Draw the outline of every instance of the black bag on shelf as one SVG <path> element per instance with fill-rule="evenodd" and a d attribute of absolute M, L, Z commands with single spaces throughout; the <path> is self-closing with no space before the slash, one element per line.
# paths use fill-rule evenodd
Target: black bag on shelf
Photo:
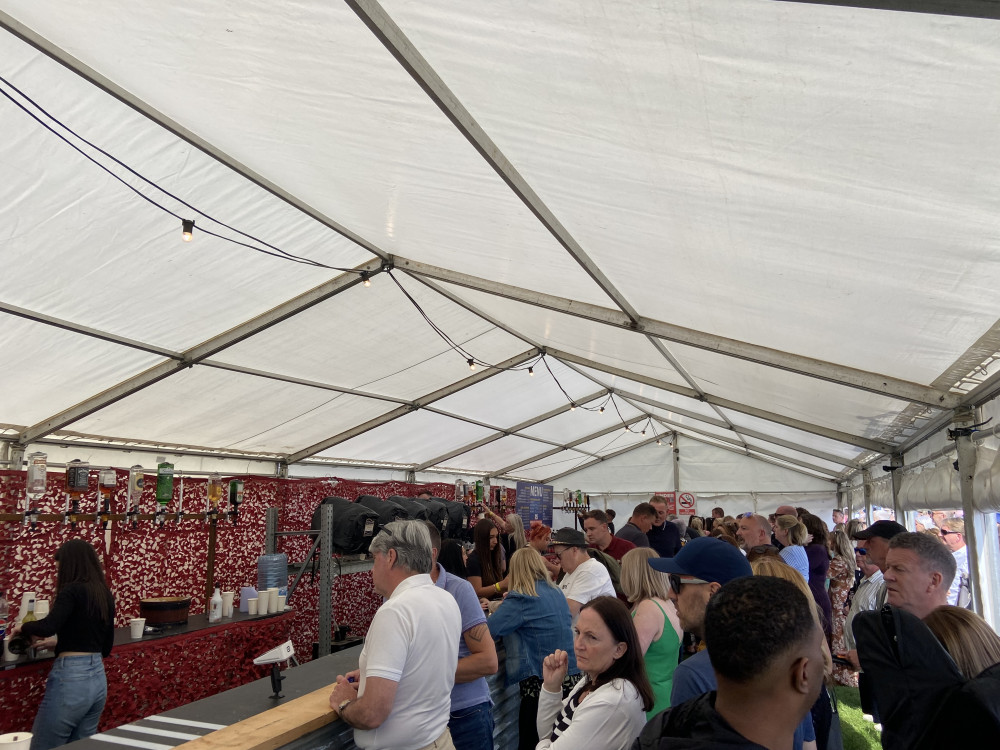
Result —
<path fill-rule="evenodd" d="M 321 525 L 321 506 L 326 505 L 334 505 L 333 518 L 332 543 L 334 551 L 349 554 L 367 553 L 370 544 L 380 527 L 378 514 L 364 505 L 351 502 L 345 498 L 333 496 L 324 498 L 314 511 L 311 526 L 312 530 L 319 530 Z"/>
<path fill-rule="evenodd" d="M 470 534 L 472 525 L 469 520 L 471 516 L 471 509 L 465 503 L 458 501 L 444 501 L 446 512 L 448 516 L 448 520 L 447 529 L 445 533 L 445 538 L 466 540 Z"/>
<path fill-rule="evenodd" d="M 447 510 L 445 501 L 437 498 L 426 499 L 421 499 L 417 498 L 412 501 L 426 508 L 428 512 L 427 520 L 434 524 L 441 532 L 443 537 L 447 537 L 447 533 L 449 515 Z"/>
<path fill-rule="evenodd" d="M 429 512 L 428 508 L 422 505 L 413 499 L 400 496 L 390 496 L 388 500 L 399 505 L 408 511 L 410 515 L 410 519 L 417 520 L 429 520 Z"/>
<path fill-rule="evenodd" d="M 357 497 L 357 503 L 363 505 L 373 511 L 378 515 L 379 523 L 380 528 L 388 523 L 398 520 L 409 520 L 410 516 L 409 511 L 394 501 L 386 500 L 375 496 L 365 495 Z"/>

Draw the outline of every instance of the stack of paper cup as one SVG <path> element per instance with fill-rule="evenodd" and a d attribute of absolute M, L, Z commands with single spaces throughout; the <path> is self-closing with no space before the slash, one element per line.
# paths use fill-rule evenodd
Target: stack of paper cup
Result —
<path fill-rule="evenodd" d="M 233 601 L 235 592 L 231 591 L 226 592 L 222 592 L 222 617 L 228 618 L 233 616 Z"/>
<path fill-rule="evenodd" d="M 144 618 L 134 618 L 129 621 L 131 639 L 140 639 L 143 637 L 146 619 Z"/>
<path fill-rule="evenodd" d="M 279 591 L 277 587 L 268 588 L 268 613 L 273 613 L 278 611 L 278 601 Z"/>
<path fill-rule="evenodd" d="M 270 595 L 270 590 L 266 589 L 258 591 L 258 599 L 257 614 L 267 614 L 268 610 Z"/>
<path fill-rule="evenodd" d="M 247 600 L 247 613 L 250 615 L 256 615 L 258 612 L 258 607 L 259 597 L 252 597 Z"/>
<path fill-rule="evenodd" d="M 286 596 L 279 595 L 277 598 L 278 600 L 277 611 L 282 613 L 285 609 L 286 600 Z"/>

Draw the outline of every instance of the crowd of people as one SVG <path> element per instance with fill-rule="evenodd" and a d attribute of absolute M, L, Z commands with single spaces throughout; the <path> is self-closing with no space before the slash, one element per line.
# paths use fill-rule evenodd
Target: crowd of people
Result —
<path fill-rule="evenodd" d="M 832 684 L 858 686 L 863 709 L 882 725 L 885 749 L 963 746 L 964 738 L 993 738 L 1000 732 L 1000 637 L 971 610 L 963 520 L 929 516 L 923 529 L 911 532 L 891 519 L 865 525 L 834 510 L 832 527 L 805 509 L 781 505 L 771 517 L 747 512 L 731 518 L 716 508 L 711 518 L 679 525 L 660 497 L 638 504 L 614 534 L 608 512 L 587 511 L 581 529 L 523 525 L 519 516 L 482 518 L 474 527 L 472 548 L 442 536 L 429 521 L 398 521 L 386 524 L 371 542 L 373 587 L 385 600 L 372 621 L 356 672 L 338 676 L 329 705 L 354 731 L 359 748 L 477 749 L 494 747 L 493 703 L 486 679 L 500 668 L 496 639 L 503 639 L 507 686 L 518 686 L 518 748 L 767 748 L 771 750 L 836 750 L 840 724 L 829 694 Z M 51 614 L 20 629 L 37 641 L 58 634 L 57 657 L 35 725 L 35 750 L 94 734 L 105 698 L 102 658 L 110 649 L 115 605 L 94 549 L 83 540 L 70 540 L 58 551 L 58 589 Z M 928 708 L 912 711 L 917 687 Z"/>
<path fill-rule="evenodd" d="M 503 639 L 507 685 L 519 687 L 518 748 L 694 748 L 725 747 L 820 750 L 838 748 L 839 720 L 830 699 L 833 684 L 859 686 L 866 709 L 877 722 L 886 678 L 876 646 L 855 638 L 854 623 L 899 610 L 924 625 L 964 681 L 1000 676 L 1000 640 L 984 620 L 961 605 L 961 523 L 942 519 L 938 534 L 910 532 L 895 522 L 853 523 L 836 511 L 831 525 L 805 509 L 783 506 L 769 517 L 748 512 L 732 518 L 716 508 L 712 518 L 677 523 L 659 497 L 637 505 L 615 534 L 608 513 L 592 509 L 581 518 L 582 530 L 532 524 L 527 530 L 512 518 L 484 518 L 477 523 L 471 552 L 451 540 L 442 543 L 432 525 L 418 521 L 389 523 L 373 543 L 375 589 L 386 598 L 370 629 L 357 673 L 339 677 L 329 703 L 343 720 L 357 729 L 356 740 L 362 748 L 492 748 L 493 720 L 480 682 L 498 668 L 494 639 Z M 449 659 L 430 649 L 427 628 L 454 645 Z M 418 564 L 404 545 L 428 546 Z"/>

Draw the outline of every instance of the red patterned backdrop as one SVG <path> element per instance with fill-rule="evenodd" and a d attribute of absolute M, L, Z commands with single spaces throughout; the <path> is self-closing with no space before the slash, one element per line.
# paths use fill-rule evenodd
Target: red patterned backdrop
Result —
<path fill-rule="evenodd" d="M 170 519 L 160 528 L 151 520 L 139 521 L 136 526 L 117 520 L 106 533 L 94 522 L 80 522 L 75 529 L 61 522 L 43 522 L 33 531 L 17 522 L 0 523 L 0 585 L 16 609 L 24 591 L 34 591 L 39 599 L 53 598 L 55 583 L 54 551 L 67 539 L 77 537 L 88 540 L 100 553 L 117 604 L 116 625 L 122 627 L 139 614 L 139 599 L 149 596 L 192 596 L 191 614 L 204 613 L 208 547 L 208 525 L 191 518 L 178 524 Z M 335 495 L 353 500 L 363 493 L 385 498 L 394 495 L 413 497 L 423 488 L 440 497 L 453 498 L 455 486 L 445 483 L 416 485 L 399 482 L 371 483 L 334 479 L 298 480 L 246 477 L 237 525 L 221 519 L 217 526 L 215 582 L 224 590 L 239 591 L 241 586 L 256 586 L 256 562 L 265 549 L 265 517 L 267 507 L 279 507 L 279 529 L 285 531 L 309 529 L 313 511 L 324 497 Z M 213 670 L 193 670 L 183 679 L 195 681 L 186 693 L 160 685 L 155 691 L 170 696 L 166 703 L 144 699 L 145 683 L 129 685 L 114 711 L 107 709 L 101 725 L 104 729 L 170 708 L 258 677 L 257 670 L 236 670 L 219 683 Z M 381 600 L 373 591 L 370 572 L 338 576 L 334 583 L 334 620 L 350 626 L 353 635 L 364 635 Z M 309 660 L 318 634 L 318 580 L 306 573 L 289 603 L 293 607 L 291 635 L 299 661 Z M 21 667 L 0 673 L 0 695 L 21 695 L 15 715 L 28 716 L 11 729 L 6 721 L 0 721 L 0 731 L 24 730 L 39 700 L 48 665 Z M 206 510 L 207 479 L 174 480 L 174 499 L 167 509 L 169 519 L 179 508 L 189 514 Z M 0 513 L 21 512 L 25 485 L 25 472 L 0 471 Z M 38 504 L 41 513 L 62 513 L 65 505 L 64 474 L 51 471 L 46 492 Z M 279 537 L 278 552 L 287 552 L 290 562 L 303 562 L 311 546 L 312 537 Z M 128 471 L 118 470 L 111 512 L 123 513 L 127 497 Z M 155 512 L 155 474 L 148 473 L 141 499 L 141 513 Z M 90 491 L 82 499 L 81 513 L 93 513 L 97 503 L 97 471 L 91 471 Z M 109 706 L 113 676 L 121 673 L 113 662 L 126 656 L 114 654 L 106 661 L 109 677 Z M 0 697 L 0 715 L 11 715 L 8 707 Z M 154 642 L 163 650 L 172 647 L 166 640 Z M 30 682 L 14 690 L 13 679 Z M 211 663 L 220 664 L 226 660 L 221 656 Z M 504 500 L 513 501 L 512 489 Z"/>

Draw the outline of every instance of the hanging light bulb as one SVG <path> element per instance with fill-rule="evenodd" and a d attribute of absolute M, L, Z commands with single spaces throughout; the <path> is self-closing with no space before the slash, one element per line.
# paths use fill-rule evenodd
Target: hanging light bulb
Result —
<path fill-rule="evenodd" d="M 529 376 L 533 377 L 534 376 L 533 367 L 530 367 L 529 366 L 528 371 Z"/>
<path fill-rule="evenodd" d="M 646 433 L 645 429 L 644 428 L 641 432 L 641 434 L 643 437 Z"/>
<path fill-rule="evenodd" d="M 474 371 L 476 368 L 475 362 L 474 362 L 473 358 L 469 358 L 467 361 L 470 370 Z"/>
<path fill-rule="evenodd" d="M 367 272 L 362 272 L 361 277 L 363 281 L 363 287 L 370 287 L 371 285 L 369 276 Z"/>
<path fill-rule="evenodd" d="M 571 402 L 570 407 L 570 411 L 575 411 L 576 407 L 576 406 L 575 402 Z"/>
<path fill-rule="evenodd" d="M 657 438 L 656 444 L 661 447 L 662 443 L 661 439 Z"/>
<path fill-rule="evenodd" d="M 192 241 L 195 221 L 191 219 L 182 219 L 182 239 L 184 242 L 188 242 Z"/>
<path fill-rule="evenodd" d="M 599 409 L 599 413 L 604 413 L 605 407 L 602 405 Z"/>

